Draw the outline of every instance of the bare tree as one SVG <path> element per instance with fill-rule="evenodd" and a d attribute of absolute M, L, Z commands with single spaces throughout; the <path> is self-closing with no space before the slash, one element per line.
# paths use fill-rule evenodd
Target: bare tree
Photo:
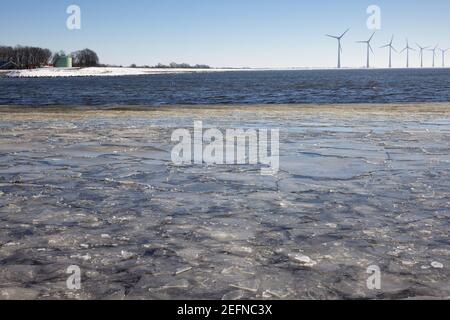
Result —
<path fill-rule="evenodd" d="M 94 67 L 99 65 L 99 59 L 97 54 L 93 51 L 89 49 L 85 49 L 72 53 L 73 59 L 73 65 L 77 67 Z"/>
<path fill-rule="evenodd" d="M 18 46 L 14 47 L 10 47 L 2 46 L 0 49 L 0 60 L 7 61 L 12 61 L 17 64 L 21 68 L 33 68 L 42 66 L 47 64 L 51 56 L 51 52 L 49 49 L 45 49 L 37 47 Z"/>
<path fill-rule="evenodd" d="M 11 47 L 4 46 L 0 46 L 0 60 L 7 61 L 9 61 L 13 59 L 15 54 L 14 51 L 15 50 Z"/>

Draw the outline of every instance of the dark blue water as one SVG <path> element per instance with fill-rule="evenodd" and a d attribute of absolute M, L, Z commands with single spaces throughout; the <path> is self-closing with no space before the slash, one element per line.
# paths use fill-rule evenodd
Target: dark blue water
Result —
<path fill-rule="evenodd" d="M 450 69 L 404 69 L 402 70 L 318 70 L 296 71 L 242 71 L 218 73 L 108 77 L 76 78 L 0 78 L 0 105 L 30 105 L 34 106 L 57 105 L 79 105 L 102 106 L 127 105 L 149 105 L 153 106 L 183 104 L 193 105 L 200 104 L 256 104 L 367 103 L 436 102 L 450 102 Z"/>

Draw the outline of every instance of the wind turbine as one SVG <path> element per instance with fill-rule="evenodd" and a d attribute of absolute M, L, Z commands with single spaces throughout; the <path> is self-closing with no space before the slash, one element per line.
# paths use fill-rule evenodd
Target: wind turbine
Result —
<path fill-rule="evenodd" d="M 375 34 L 375 31 L 371 36 L 368 41 L 357 41 L 357 43 L 362 43 L 367 44 L 367 68 L 370 68 L 370 50 L 374 55 L 374 52 L 372 46 L 371 47 L 370 43 L 372 39 Z"/>
<path fill-rule="evenodd" d="M 435 63 L 436 51 L 438 48 L 439 44 L 437 45 L 432 49 L 428 49 L 429 52 L 430 50 L 433 54 L 432 65 L 433 69 L 435 67 Z"/>
<path fill-rule="evenodd" d="M 343 34 L 339 36 L 325 35 L 328 37 L 333 38 L 338 40 L 338 63 L 337 68 L 341 68 L 341 60 L 342 46 L 341 41 L 342 39 L 345 35 L 350 29 L 349 27 Z"/>
<path fill-rule="evenodd" d="M 446 48 L 448 49 L 438 49 L 441 51 L 442 55 L 442 67 L 445 68 L 445 55 L 448 50 L 450 50 L 450 48 Z"/>
<path fill-rule="evenodd" d="M 407 38 L 406 43 L 406 47 L 399 53 L 404 53 L 402 52 L 407 51 L 407 62 L 406 67 L 409 68 L 409 51 L 411 50 L 415 51 L 415 49 L 413 49 L 413 48 L 409 46 L 409 42 Z"/>
<path fill-rule="evenodd" d="M 420 53 L 418 54 L 420 54 L 421 64 L 421 68 L 423 68 L 423 51 L 429 48 L 430 47 L 422 47 L 418 44 L 416 42 L 416 44 L 419 48 L 420 49 Z"/>
<path fill-rule="evenodd" d="M 387 44 L 379 48 L 389 48 L 389 68 L 392 68 L 392 50 L 395 50 L 393 51 L 398 52 L 393 46 L 394 34 L 391 39 L 390 43 Z"/>

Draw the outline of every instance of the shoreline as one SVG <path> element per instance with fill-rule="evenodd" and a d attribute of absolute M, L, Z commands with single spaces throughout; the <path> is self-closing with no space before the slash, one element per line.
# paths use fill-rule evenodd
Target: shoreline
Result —
<path fill-rule="evenodd" d="M 301 104 L 213 104 L 185 105 L 187 104 L 171 105 L 117 105 L 107 106 L 85 105 L 50 105 L 46 106 L 20 105 L 0 105 L 0 113 L 17 112 L 40 112 L 55 111 L 62 112 L 93 111 L 119 112 L 126 111 L 144 112 L 157 111 L 163 111 L 204 110 L 232 110 L 253 111 L 258 110 L 265 111 L 269 110 L 278 111 L 286 111 L 290 110 L 299 111 L 320 111 L 324 110 L 343 111 L 353 110 L 354 111 L 405 111 L 416 112 L 425 111 L 450 112 L 450 102 L 412 102 L 403 103 L 349 103 Z"/>
<path fill-rule="evenodd" d="M 198 68 L 146 68 L 116 67 L 110 67 L 66 68 L 58 68 L 53 67 L 49 68 L 22 69 L 6 71 L 2 75 L 7 78 L 79 78 L 102 77 L 140 76 L 153 75 L 188 74 L 186 73 L 211 73 L 237 71 L 249 71 L 252 69 L 238 69 L 216 68 L 210 68 L 206 69 Z"/>
<path fill-rule="evenodd" d="M 390 68 L 384 67 L 376 67 L 368 69 L 364 67 L 350 67 L 346 68 L 324 67 L 302 67 L 280 68 L 211 68 L 207 69 L 195 68 L 183 68 L 179 69 L 175 68 L 141 68 L 119 67 L 90 67 L 88 68 L 45 68 L 29 69 L 7 70 L 0 70 L 0 77 L 11 78 L 79 78 L 102 77 L 140 76 L 153 75 L 183 74 L 190 73 L 209 73 L 232 72 L 285 71 L 334 71 L 338 72 L 347 71 L 396 71 L 403 70 L 407 71 L 416 70 L 448 70 L 450 67 L 441 67 L 437 68 L 431 67 L 413 67 L 409 68 L 401 67 Z"/>
<path fill-rule="evenodd" d="M 9 78 L 59 78 L 82 77 L 101 77 L 140 76 L 151 75 L 172 74 L 195 73 L 233 72 L 250 71 L 369 71 L 377 71 L 420 70 L 448 70 L 450 67 L 412 67 L 408 68 L 404 67 L 395 67 L 391 68 L 385 67 L 375 67 L 368 69 L 365 67 L 350 67 L 346 68 L 324 67 L 303 67 L 269 68 L 250 68 L 242 67 L 206 68 L 151 68 L 111 67 L 90 67 L 84 68 L 75 67 L 71 68 L 44 68 L 28 69 L 6 70 L 0 70 L 0 75 Z"/>

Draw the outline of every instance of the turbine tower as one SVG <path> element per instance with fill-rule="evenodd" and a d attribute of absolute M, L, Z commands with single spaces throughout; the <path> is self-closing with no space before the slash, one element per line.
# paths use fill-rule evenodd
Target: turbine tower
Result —
<path fill-rule="evenodd" d="M 438 49 L 441 51 L 442 55 L 442 68 L 445 68 L 445 55 L 448 50 L 450 50 L 450 48 L 446 48 L 448 49 Z"/>
<path fill-rule="evenodd" d="M 416 42 L 416 44 L 420 50 L 419 55 L 420 53 L 421 64 L 421 68 L 423 68 L 423 51 L 429 48 L 430 47 L 422 47 L 418 44 Z"/>
<path fill-rule="evenodd" d="M 411 50 L 415 51 L 415 49 L 413 49 L 413 48 L 409 46 L 409 42 L 407 38 L 406 43 L 406 47 L 399 53 L 403 53 L 405 50 L 407 53 L 407 60 L 406 67 L 409 68 L 409 51 Z"/>
<path fill-rule="evenodd" d="M 341 67 L 341 61 L 342 45 L 341 41 L 342 39 L 345 35 L 350 29 L 349 27 L 343 34 L 339 36 L 325 35 L 328 37 L 333 38 L 338 40 L 338 61 L 337 68 L 340 69 Z"/>
<path fill-rule="evenodd" d="M 438 49 L 439 45 L 440 44 L 436 45 L 433 49 L 428 49 L 428 51 L 431 51 L 433 55 L 432 64 L 433 69 L 435 67 L 435 63 L 436 51 Z"/>
<path fill-rule="evenodd" d="M 389 48 L 389 68 L 392 68 L 392 50 L 395 50 L 393 51 L 398 52 L 393 46 L 394 34 L 391 39 L 390 43 L 387 44 L 379 48 Z"/>
<path fill-rule="evenodd" d="M 370 67 L 370 50 L 374 55 L 374 52 L 372 46 L 371 47 L 370 43 L 372 39 L 375 34 L 375 31 L 371 36 L 368 41 L 357 41 L 357 43 L 362 43 L 367 44 L 367 65 L 366 65 L 369 70 Z"/>

